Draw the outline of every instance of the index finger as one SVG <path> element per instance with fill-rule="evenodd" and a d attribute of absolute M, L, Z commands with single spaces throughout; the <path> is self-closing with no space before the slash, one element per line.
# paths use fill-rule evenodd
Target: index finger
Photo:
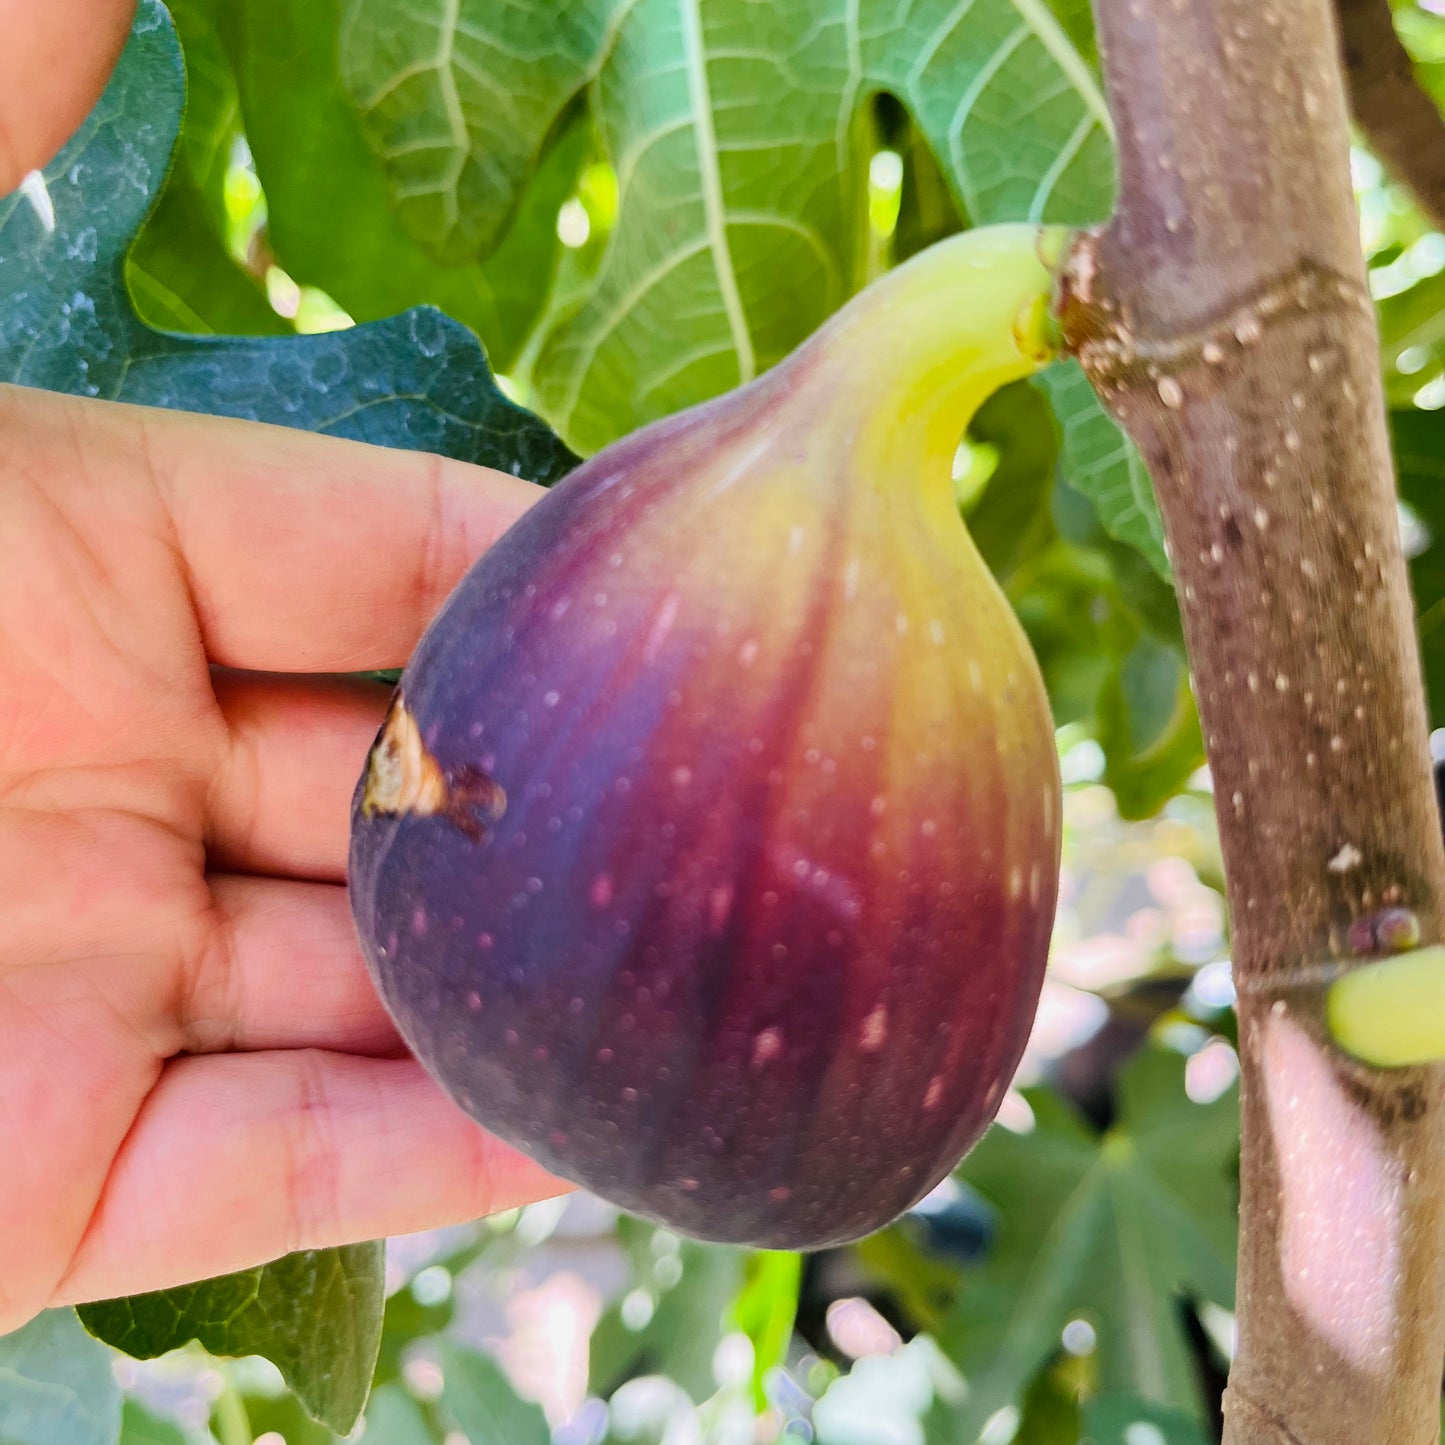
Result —
<path fill-rule="evenodd" d="M 256 423 L 120 405 L 55 399 L 64 403 L 102 408 L 113 446 L 138 453 L 170 515 L 208 657 L 217 664 L 240 669 L 296 672 L 349 671 L 400 666 L 407 661 L 421 633 L 468 567 L 543 491 L 510 475 L 429 454 L 406 452 Z"/>

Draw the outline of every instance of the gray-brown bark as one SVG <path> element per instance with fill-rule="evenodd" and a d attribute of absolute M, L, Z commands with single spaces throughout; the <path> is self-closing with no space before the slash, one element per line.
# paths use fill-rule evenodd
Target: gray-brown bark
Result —
<path fill-rule="evenodd" d="M 1419 86 L 1408 54 L 1395 31 L 1389 0 L 1336 0 L 1351 109 L 1372 150 L 1392 176 L 1411 191 L 1422 211 L 1436 228 L 1445 229 L 1445 125 L 1434 102 Z"/>
<path fill-rule="evenodd" d="M 1373 311 L 1368 300 L 1349 175 L 1344 95 L 1330 0 L 1095 0 L 1110 100 L 1119 136 L 1121 199 L 1109 225 L 1077 242 L 1062 306 L 1067 337 L 1098 390 L 1146 455 L 1164 516 L 1214 783 L 1233 922 L 1243 1070 L 1243 1139 L 1238 1353 L 1226 1399 L 1226 1441 L 1242 1445 L 1422 1445 L 1437 1439 L 1445 1309 L 1445 1098 L 1439 1069 L 1380 1073 L 1347 1061 L 1329 1044 L 1322 1022 L 1323 982 L 1347 964 L 1349 924 L 1390 903 L 1416 910 L 1427 942 L 1441 937 L 1445 868 L 1429 770 L 1425 714 L 1406 572 L 1401 558 Z"/>

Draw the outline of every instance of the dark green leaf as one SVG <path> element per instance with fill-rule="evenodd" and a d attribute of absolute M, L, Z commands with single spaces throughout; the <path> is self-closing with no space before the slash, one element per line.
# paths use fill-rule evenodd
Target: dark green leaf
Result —
<path fill-rule="evenodd" d="M 1103 630 L 1116 601 L 1108 560 L 1102 553 L 1057 540 L 1022 562 L 1006 582 L 1005 592 L 1018 615 L 1039 662 L 1057 725 L 1076 721 L 1094 722 L 1096 703 L 1112 665 Z"/>
<path fill-rule="evenodd" d="M 1192 1103 L 1183 1090 L 1184 1059 L 1161 1049 L 1147 1049 L 1122 1073 L 1120 1119 L 1103 1137 L 1091 1132 L 1052 1092 L 1029 1091 L 1037 1126 L 1025 1135 L 994 1127 L 964 1163 L 961 1176 L 999 1210 L 999 1226 L 990 1254 L 981 1266 L 964 1271 L 956 1307 L 940 1332 L 940 1344 L 970 1385 L 961 1401 L 934 1411 L 931 1439 L 970 1442 L 995 1410 L 1018 1402 L 1040 1366 L 1055 1355 L 1065 1323 L 1079 1315 L 1095 1329 L 1100 1387 L 1130 1393 L 1164 1406 L 1202 1415 L 1190 1343 L 1179 1322 L 1178 1301 L 1184 1295 L 1232 1305 L 1236 1199 L 1230 1173 L 1237 1148 L 1237 1102 L 1232 1092 L 1205 1106 Z"/>
<path fill-rule="evenodd" d="M 1107 536 L 1095 509 L 1083 493 L 1062 481 L 1053 491 L 1051 517 L 1064 541 L 1027 553 L 1006 587 L 1038 654 L 1058 722 L 1088 722 L 1106 757 L 1105 780 L 1115 792 L 1121 814 L 1127 818 L 1148 817 L 1180 790 L 1204 760 L 1203 743 L 1188 673 L 1175 592 L 1134 549 Z M 1040 519 L 1034 520 L 1033 533 L 1048 536 Z"/>
<path fill-rule="evenodd" d="M 81 1318 L 93 1335 L 138 1358 L 153 1358 L 194 1340 L 214 1354 L 225 1356 L 262 1355 L 272 1361 L 310 1413 L 341 1434 L 352 1428 L 365 1402 L 376 1358 L 381 1320 L 384 1248 L 378 1243 L 299 1253 L 255 1269 L 184 1287 L 81 1307 Z"/>
<path fill-rule="evenodd" d="M 440 1405 L 466 1437 L 470 1445 L 550 1445 L 551 1433 L 540 1407 L 519 1397 L 494 1359 L 448 1341 L 441 1348 L 441 1364 L 444 1382 Z"/>
<path fill-rule="evenodd" d="M 1166 1409 L 1138 1397 L 1119 1394 L 1103 1394 L 1091 1401 L 1084 1411 L 1084 1434 L 1080 1445 L 1133 1445 L 1145 1432 L 1130 1427 L 1153 1426 L 1153 1432 L 1146 1437 L 1157 1445 L 1207 1445 L 1207 1436 L 1194 1417 L 1182 1412 Z"/>
<path fill-rule="evenodd" d="M 18 1331 L 0 1337 L 0 1445 L 117 1445 L 121 1427 L 121 1394 L 111 1371 L 111 1353 L 84 1332 L 72 1311 L 59 1309 L 44 1312 Z"/>

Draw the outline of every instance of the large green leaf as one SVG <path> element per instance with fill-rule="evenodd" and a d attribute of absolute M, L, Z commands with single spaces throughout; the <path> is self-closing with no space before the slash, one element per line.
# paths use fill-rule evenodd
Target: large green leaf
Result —
<path fill-rule="evenodd" d="M 906 104 L 951 181 L 959 204 L 976 221 L 1025 218 L 1088 221 L 1106 214 L 1113 184 L 1107 117 L 1095 75 L 1044 0 L 809 0 L 764 7 L 746 0 L 579 0 L 546 9 L 473 0 L 351 0 L 339 40 L 344 79 L 401 221 L 441 258 L 481 252 L 522 204 L 522 186 L 567 107 L 583 92 L 619 186 L 617 222 L 592 294 L 555 328 L 533 369 L 545 410 L 573 444 L 589 450 L 640 424 L 746 380 L 787 353 L 861 283 L 865 253 L 869 97 L 886 90 Z"/>
<path fill-rule="evenodd" d="M 0 1445 L 116 1445 L 121 1430 L 121 1396 L 111 1371 L 111 1354 L 83 1331 L 73 1311 L 56 1309 L 43 1313 L 18 1331 L 0 1337 Z"/>
<path fill-rule="evenodd" d="M 448 0 L 327 0 L 277 7 L 265 0 L 189 0 L 211 9 L 236 72 L 247 134 L 270 202 L 270 238 L 281 264 L 364 320 L 425 300 L 476 328 L 502 370 L 522 367 L 544 413 L 582 451 L 745 380 L 786 354 L 862 283 L 868 250 L 866 202 L 873 97 L 893 94 L 910 114 L 899 254 L 955 226 L 960 210 L 976 222 L 1033 218 L 1085 223 L 1108 213 L 1113 182 L 1108 120 L 1095 74 L 1087 5 L 1074 0 L 822 0 L 767 7 L 745 0 L 569 0 L 559 5 Z M 1064 465 L 1114 536 L 1141 548 L 1167 576 L 1148 480 L 1137 454 L 1083 386 L 1051 392 L 1065 430 Z M 591 127 L 616 176 L 617 202 L 600 259 L 557 286 L 555 218 L 587 149 Z"/>
<path fill-rule="evenodd" d="M 1037 1125 L 1025 1135 L 994 1128 L 964 1164 L 961 1176 L 1000 1212 L 997 1235 L 985 1263 L 964 1273 L 956 1305 L 939 1332 L 940 1344 L 968 1382 L 960 1400 L 934 1410 L 931 1438 L 954 1445 L 971 1442 L 994 1411 L 1018 1402 L 1039 1368 L 1057 1352 L 1063 1327 L 1071 1318 L 1085 1317 L 1096 1331 L 1098 1384 L 1161 1406 L 1202 1414 L 1190 1344 L 1178 1314 L 1183 1300 L 1196 1297 L 1229 1307 L 1233 1298 L 1235 1207 L 1232 1167 L 1237 1147 L 1237 1101 L 1231 1093 L 1205 1106 L 1192 1103 L 1184 1092 L 1182 1057 L 1153 1048 L 1141 1054 L 1122 1075 L 1120 1118 L 1103 1137 L 1094 1133 L 1048 1090 L 1028 1092 Z"/>
<path fill-rule="evenodd" d="M 328 1250 L 298 1252 L 265 1266 L 203 1283 L 80 1307 L 79 1314 L 92 1334 L 134 1357 L 153 1358 L 195 1340 L 212 1353 L 224 1356 L 264 1355 L 273 1362 L 310 1413 L 340 1433 L 348 1431 L 358 1418 L 369 1391 L 379 1341 L 383 1277 L 383 1247 L 377 1243 Z"/>
<path fill-rule="evenodd" d="M 159 0 L 141 0 L 131 41 L 100 103 L 45 174 L 53 222 L 18 192 L 0 202 L 0 379 L 78 394 L 269 421 L 396 446 L 433 450 L 548 481 L 565 471 L 572 459 L 544 425 L 500 395 L 474 336 L 434 311 L 419 309 L 382 323 L 312 337 L 222 338 L 178 336 L 152 331 L 134 316 L 124 283 L 123 258 L 166 173 L 182 107 L 183 69 L 174 31 Z"/>
<path fill-rule="evenodd" d="M 358 321 L 374 320 L 419 303 L 434 305 L 478 332 L 496 368 L 506 371 L 543 307 L 556 269 L 556 212 L 572 187 L 587 138 L 579 126 L 562 124 L 521 194 L 508 203 L 509 223 L 483 267 L 476 255 L 445 261 L 415 238 L 398 214 L 381 160 L 367 143 L 357 111 L 342 87 L 338 66 L 343 0 L 316 0 L 278 5 L 272 0 L 191 0 L 210 14 L 229 58 L 240 98 L 243 125 L 268 202 L 270 242 L 281 265 L 298 281 L 322 288 Z M 548 13 L 530 12 L 535 32 L 550 44 L 553 27 Z"/>
<path fill-rule="evenodd" d="M 591 79 L 607 44 L 613 5 L 595 0 L 566 0 L 546 7 L 432 0 L 418 5 L 380 0 L 351 0 L 343 12 L 339 49 L 341 74 L 381 163 L 403 226 L 439 257 L 458 260 L 489 251 L 517 203 L 565 103 Z"/>

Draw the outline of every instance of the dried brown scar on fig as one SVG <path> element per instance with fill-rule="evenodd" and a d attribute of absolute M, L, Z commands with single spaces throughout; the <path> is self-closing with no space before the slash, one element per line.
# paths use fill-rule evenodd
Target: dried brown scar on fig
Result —
<path fill-rule="evenodd" d="M 397 693 L 380 736 L 370 754 L 361 810 L 368 817 L 379 813 L 445 817 L 470 837 L 479 838 L 483 832 L 476 813 L 484 813 L 490 822 L 500 818 L 506 807 L 505 791 L 483 770 L 470 764 L 445 773 L 425 745 L 401 694 Z"/>

